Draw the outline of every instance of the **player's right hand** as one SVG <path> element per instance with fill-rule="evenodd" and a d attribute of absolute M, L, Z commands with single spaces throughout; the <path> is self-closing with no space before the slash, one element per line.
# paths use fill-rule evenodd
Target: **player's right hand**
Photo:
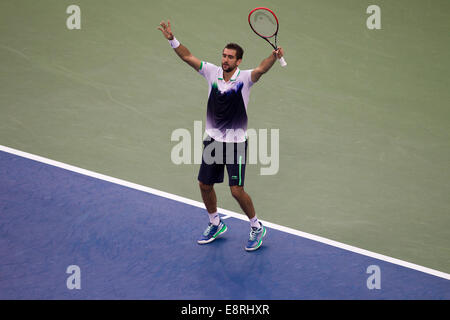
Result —
<path fill-rule="evenodd" d="M 168 19 L 167 24 L 163 21 L 160 23 L 160 27 L 158 27 L 158 31 L 159 29 L 163 34 L 165 38 L 169 40 L 173 40 L 174 37 L 172 32 L 171 29 L 171 25 L 169 20 Z"/>

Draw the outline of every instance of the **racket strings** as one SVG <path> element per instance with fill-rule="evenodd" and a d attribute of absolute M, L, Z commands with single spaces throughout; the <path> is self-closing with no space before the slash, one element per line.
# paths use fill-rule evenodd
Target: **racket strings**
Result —
<path fill-rule="evenodd" d="M 249 21 L 251 26 L 256 33 L 265 38 L 269 38 L 274 36 L 277 32 L 278 28 L 278 23 L 274 15 L 270 12 L 266 10 L 260 9 L 261 10 L 256 10 L 252 12 L 251 16 L 249 17 Z"/>

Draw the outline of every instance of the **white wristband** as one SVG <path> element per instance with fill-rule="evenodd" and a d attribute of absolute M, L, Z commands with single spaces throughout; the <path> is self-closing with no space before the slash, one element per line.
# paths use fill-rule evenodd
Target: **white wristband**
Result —
<path fill-rule="evenodd" d="M 180 46 L 180 42 L 174 37 L 172 40 L 168 40 L 172 48 L 175 49 L 179 47 Z"/>

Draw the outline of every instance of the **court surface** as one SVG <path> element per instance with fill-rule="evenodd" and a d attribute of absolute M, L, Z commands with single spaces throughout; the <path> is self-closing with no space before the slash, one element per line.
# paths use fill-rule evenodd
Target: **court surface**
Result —
<path fill-rule="evenodd" d="M 0 2 L 0 147 L 0 211 L 0 297 L 5 298 L 100 298 L 207 298 L 211 287 L 207 280 L 223 284 L 213 298 L 381 298 L 425 298 L 448 299 L 450 264 L 450 102 L 449 59 L 450 1 L 442 0 L 363 1 L 359 0 L 249 1 L 154 1 L 78 0 L 69 3 L 57 0 L 5 0 Z M 162 19 L 170 19 L 176 37 L 202 60 L 220 65 L 221 50 L 227 42 L 237 42 L 245 49 L 241 70 L 253 68 L 272 52 L 269 45 L 250 31 L 247 20 L 248 12 L 259 5 L 272 8 L 280 19 L 279 44 L 285 49 L 288 66 L 282 69 L 278 63 L 253 86 L 248 109 L 249 127 L 264 135 L 248 142 L 258 144 L 278 129 L 279 137 L 278 172 L 267 176 L 260 171 L 270 166 L 258 153 L 257 162 L 246 167 L 245 189 L 252 197 L 258 217 L 270 228 L 262 249 L 249 256 L 243 249 L 249 233 L 248 223 L 225 183 L 216 187 L 218 205 L 230 228 L 223 238 L 205 248 L 194 242 L 208 222 L 196 181 L 199 165 L 194 163 L 195 146 L 201 144 L 195 124 L 205 125 L 207 85 L 203 78 L 177 58 L 157 27 Z M 178 129 L 191 134 L 191 163 L 176 164 L 171 157 L 177 142 L 170 139 Z M 71 265 L 80 266 L 82 290 L 68 290 L 66 268 Z M 381 8 L 381 30 L 367 29 L 367 8 L 375 3 Z M 81 29 L 67 29 L 67 8 L 74 3 L 81 9 Z M 381 289 L 368 289 L 367 283 L 372 265 L 380 267 Z M 211 269 L 217 270 L 217 278 L 209 279 Z"/>
<path fill-rule="evenodd" d="M 269 227 L 263 246 L 258 251 L 249 253 L 243 249 L 248 231 L 248 223 L 227 215 L 223 216 L 230 230 L 209 245 L 197 245 L 196 241 L 205 223 L 204 209 L 152 193 L 141 187 L 134 188 L 111 182 L 2 151 L 0 155 L 1 194 L 0 273 L 0 299 L 229 299 L 233 300 L 260 299 L 450 299 L 450 275 L 417 266 L 405 267 L 405 262 L 392 263 L 348 250 L 278 230 L 279 226 Z M 69 283 L 73 272 L 67 269 L 72 266 L 79 268 L 78 287 L 74 289 Z M 378 280 L 371 278 L 374 265 L 378 271 Z"/>

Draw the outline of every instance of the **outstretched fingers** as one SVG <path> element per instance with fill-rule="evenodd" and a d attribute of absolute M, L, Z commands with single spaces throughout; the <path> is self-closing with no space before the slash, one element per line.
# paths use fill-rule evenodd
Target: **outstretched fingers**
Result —
<path fill-rule="evenodd" d="M 165 21 L 161 21 L 160 23 L 160 27 L 157 27 L 157 29 L 161 31 L 166 39 L 171 40 L 173 39 L 173 35 L 171 29 L 171 25 L 169 20 L 167 20 L 167 24 Z"/>

